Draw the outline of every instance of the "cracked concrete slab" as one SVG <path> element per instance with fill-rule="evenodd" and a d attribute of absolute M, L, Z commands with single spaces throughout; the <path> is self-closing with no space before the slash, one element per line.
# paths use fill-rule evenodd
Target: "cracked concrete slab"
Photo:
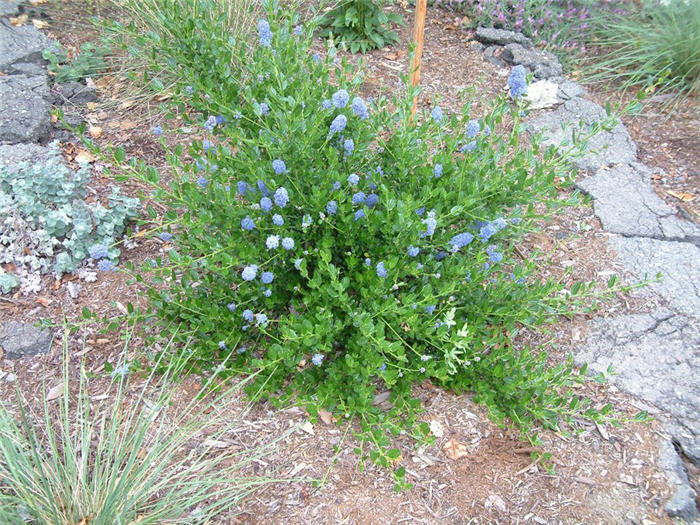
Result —
<path fill-rule="evenodd" d="M 643 165 L 634 163 L 621 165 L 610 168 L 605 167 L 600 169 L 592 176 L 587 177 L 577 182 L 577 187 L 592 197 L 595 214 L 600 219 L 604 229 L 609 232 L 629 236 L 641 236 L 659 239 L 684 240 L 700 243 L 700 228 L 692 223 L 676 217 L 676 211 L 668 205 L 655 193 L 651 184 L 651 172 Z"/>
<path fill-rule="evenodd" d="M 662 273 L 661 282 L 650 285 L 646 292 L 655 292 L 668 301 L 668 306 L 677 312 L 696 317 L 700 316 L 700 248 L 691 243 L 659 240 L 639 237 L 630 238 L 614 236 L 609 241 L 610 245 L 619 255 L 621 261 L 629 271 L 641 279 L 647 274 L 651 279 L 658 273 Z"/>
<path fill-rule="evenodd" d="M 585 346 L 575 351 L 575 358 L 580 365 L 586 361 L 593 372 L 605 372 L 611 364 L 616 373 L 610 381 L 626 392 L 638 396 L 662 409 L 681 425 L 673 433 L 673 438 L 682 443 L 685 452 L 695 460 L 700 460 L 700 385 L 694 372 L 700 368 L 700 325 L 694 317 L 675 314 L 671 309 L 660 308 L 648 313 L 627 315 L 607 319 L 599 318 L 591 321 Z"/>
<path fill-rule="evenodd" d="M 0 17 L 10 16 L 14 16 L 18 12 L 19 2 L 18 0 L 0 0 Z"/>
<path fill-rule="evenodd" d="M 546 146 L 553 145 L 559 146 L 566 141 L 570 141 L 572 129 L 577 130 L 582 122 L 586 130 L 607 117 L 603 107 L 585 99 L 577 97 L 566 101 L 555 110 L 540 115 L 528 123 L 528 129 L 532 132 L 537 133 L 542 132 L 544 136 L 542 144 Z M 623 124 L 619 123 L 609 131 L 603 129 L 590 139 L 587 153 L 580 157 L 572 158 L 571 162 L 580 169 L 593 173 L 602 167 L 617 164 L 634 162 L 636 158 L 636 146 Z"/>

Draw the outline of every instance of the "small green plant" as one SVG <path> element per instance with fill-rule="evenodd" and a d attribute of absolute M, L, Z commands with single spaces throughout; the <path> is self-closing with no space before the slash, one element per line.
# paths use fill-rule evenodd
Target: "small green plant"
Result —
<path fill-rule="evenodd" d="M 121 195 L 117 187 L 113 187 L 104 205 L 99 202 L 89 202 L 87 188 L 90 181 L 90 167 L 84 164 L 75 172 L 66 167 L 55 143 L 47 160 L 33 164 L 25 163 L 10 167 L 0 167 L 0 223 L 3 227 L 0 237 L 0 262 L 14 264 L 22 274 L 42 274 L 51 271 L 58 275 L 75 270 L 80 263 L 90 256 L 91 247 L 102 246 L 103 266 L 116 261 L 119 251 L 114 245 L 118 237 L 124 232 L 125 222 L 136 216 L 139 206 L 139 200 Z"/>
<path fill-rule="evenodd" d="M 215 395 L 211 393 L 217 375 L 207 380 L 193 400 L 175 409 L 173 403 L 178 390 L 173 378 L 180 370 L 170 365 L 161 376 L 151 375 L 133 391 L 128 379 L 128 366 L 118 367 L 113 374 L 116 379 L 107 392 L 105 404 L 91 401 L 85 369 L 81 368 L 76 392 L 70 377 L 66 338 L 64 342 L 63 374 L 56 408 L 53 401 L 43 401 L 43 413 L 35 414 L 27 400 L 18 392 L 19 404 L 17 416 L 4 404 L 0 406 L 0 519 L 3 524 L 74 525 L 79 523 L 100 525 L 181 523 L 185 524 L 210 523 L 215 516 L 224 517 L 248 494 L 273 480 L 262 477 L 245 477 L 240 473 L 246 465 L 272 451 L 277 439 L 260 448 L 233 453 L 217 449 L 245 413 L 235 409 L 236 392 L 246 381 Z"/>
<path fill-rule="evenodd" d="M 380 48 L 398 42 L 399 38 L 396 32 L 391 29 L 391 24 L 403 25 L 403 19 L 399 14 L 385 12 L 386 5 L 392 3 L 385 0 L 340 0 L 337 6 L 322 16 L 318 23 L 324 28 L 321 35 L 334 37 L 339 41 L 345 43 L 352 53 L 360 52 L 364 53 L 371 49 Z"/>
<path fill-rule="evenodd" d="M 66 50 L 59 45 L 54 49 L 48 49 L 43 52 L 43 57 L 49 61 L 49 71 L 54 74 L 55 81 L 59 83 L 70 81 L 80 81 L 86 78 L 96 76 L 108 68 L 104 57 L 110 53 L 110 48 L 105 45 L 96 44 L 91 42 L 86 42 L 80 46 L 80 53 L 71 58 Z"/>
<path fill-rule="evenodd" d="M 625 87 L 646 85 L 655 83 L 659 85 L 658 92 L 675 92 L 683 96 L 700 91 L 700 0 L 672 0 L 666 1 L 644 0 L 638 9 L 631 9 L 623 14 L 601 12 L 592 22 L 593 43 L 602 53 L 588 69 L 588 79 L 595 82 L 621 81 Z"/>

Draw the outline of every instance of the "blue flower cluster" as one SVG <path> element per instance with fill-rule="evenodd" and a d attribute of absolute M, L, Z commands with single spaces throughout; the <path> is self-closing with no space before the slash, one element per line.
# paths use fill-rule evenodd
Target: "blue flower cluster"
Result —
<path fill-rule="evenodd" d="M 258 32 L 260 45 L 264 47 L 270 47 L 272 41 L 273 35 L 271 31 L 269 23 L 267 20 L 261 19 L 258 23 Z"/>
<path fill-rule="evenodd" d="M 517 98 L 521 97 L 527 93 L 527 86 L 526 71 L 523 65 L 517 65 L 512 69 L 507 81 L 510 91 L 511 98 Z"/>

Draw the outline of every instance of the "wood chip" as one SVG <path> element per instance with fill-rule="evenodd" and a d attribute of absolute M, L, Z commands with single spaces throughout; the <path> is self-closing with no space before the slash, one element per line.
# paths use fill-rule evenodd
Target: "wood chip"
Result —
<path fill-rule="evenodd" d="M 59 384 L 50 389 L 46 395 L 46 401 L 52 401 L 58 399 L 63 393 L 64 388 L 62 383 Z"/>
<path fill-rule="evenodd" d="M 466 446 L 453 437 L 443 446 L 443 450 L 448 458 L 454 460 L 458 460 L 464 457 L 468 456 L 468 451 Z"/>
<path fill-rule="evenodd" d="M 320 418 L 325 424 L 330 425 L 334 422 L 333 421 L 332 413 L 322 408 L 318 410 L 318 414 Z"/>

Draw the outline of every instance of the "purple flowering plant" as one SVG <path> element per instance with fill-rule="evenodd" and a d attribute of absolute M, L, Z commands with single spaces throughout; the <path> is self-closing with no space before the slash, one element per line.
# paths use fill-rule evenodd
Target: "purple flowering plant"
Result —
<path fill-rule="evenodd" d="M 571 202 L 560 199 L 557 186 L 570 181 L 569 172 L 553 149 L 540 148 L 536 139 L 521 141 L 523 99 L 501 95 L 484 115 L 470 114 L 469 106 L 450 116 L 428 108 L 411 123 L 412 87 L 393 99 L 359 103 L 361 82 L 357 70 L 342 60 L 336 63 L 332 46 L 320 61 L 312 58 L 312 27 L 296 35 L 297 18 L 270 1 L 260 42 L 237 44 L 246 69 L 240 79 L 229 76 L 230 89 L 211 89 L 205 114 L 222 113 L 225 120 L 213 129 L 219 146 L 205 153 L 210 166 L 204 188 L 196 183 L 201 173 L 190 157 L 204 154 L 200 144 L 169 151 L 171 168 L 166 186 L 156 168 L 143 167 L 141 179 L 152 184 L 155 198 L 169 208 L 166 220 L 177 220 L 183 234 L 174 236 L 167 257 L 133 275 L 148 286 L 150 313 L 184 347 L 197 349 L 191 359 L 200 370 L 227 358 L 230 373 L 255 374 L 249 389 L 282 404 L 294 400 L 314 415 L 319 408 L 360 417 L 364 429 L 359 436 L 373 444 L 368 457 L 382 465 L 394 467 L 400 456 L 389 436 L 406 429 L 427 439 L 428 427 L 416 419 L 421 405 L 411 388 L 427 380 L 456 392 L 471 391 L 499 423 L 514 425 L 533 441 L 535 427 L 557 428 L 562 420 L 570 424 L 584 412 L 566 409 L 574 398 L 565 388 L 584 379 L 570 361 L 552 365 L 541 350 L 515 345 L 521 331 L 552 321 L 576 308 L 590 307 L 589 285 L 537 279 L 535 258 L 517 257 L 517 240 L 536 226 L 537 220 Z M 392 407 L 386 411 L 372 403 L 376 393 L 389 389 Z M 606 415 L 588 408 L 588 401 L 576 399 L 589 419 Z M 323 109 L 322 103 L 335 97 L 352 102 Z M 331 131 L 339 115 L 343 115 L 343 130 Z M 267 116 L 259 112 L 261 99 L 270 106 Z M 244 82 L 261 74 L 270 78 L 263 82 Z M 347 140 L 353 140 L 353 155 L 347 154 Z M 403 474 L 399 467 L 394 471 L 401 486 Z M 245 314 L 232 315 L 231 303 Z"/>

